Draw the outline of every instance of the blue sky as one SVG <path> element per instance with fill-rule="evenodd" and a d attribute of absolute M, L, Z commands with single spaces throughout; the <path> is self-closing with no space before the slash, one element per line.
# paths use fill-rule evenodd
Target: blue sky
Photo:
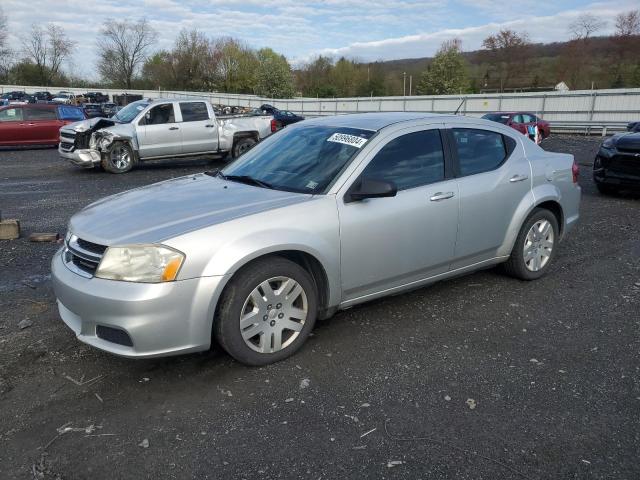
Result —
<path fill-rule="evenodd" d="M 0 4 L 9 20 L 10 41 L 17 50 L 20 45 L 20 39 L 33 23 L 53 22 L 63 27 L 78 46 L 67 68 L 92 78 L 95 64 L 94 45 L 101 18 L 107 17 L 135 19 L 147 17 L 160 34 L 157 48 L 170 48 L 180 28 L 197 28 L 212 36 L 235 36 L 255 47 L 269 46 L 284 54 L 295 64 L 302 63 L 318 54 L 337 56 L 342 55 L 368 61 L 428 56 L 434 53 L 442 41 L 455 37 L 461 38 L 464 51 L 480 48 L 483 38 L 503 27 L 527 32 L 531 40 L 549 42 L 568 38 L 567 25 L 581 13 L 590 12 L 608 23 L 601 33 L 613 32 L 615 15 L 639 7 L 638 0 L 583 2 L 572 0 L 543 1 L 537 0 L 516 0 L 505 2 L 494 0 L 390 0 L 382 2 L 372 2 L 361 0 L 326 0 L 318 1 L 282 0 L 0 0 Z"/>

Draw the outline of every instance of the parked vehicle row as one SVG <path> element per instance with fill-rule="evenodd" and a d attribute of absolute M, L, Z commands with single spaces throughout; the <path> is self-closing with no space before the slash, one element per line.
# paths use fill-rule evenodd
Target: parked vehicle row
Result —
<path fill-rule="evenodd" d="M 217 117 L 211 104 L 205 100 L 163 99 L 154 101 L 142 100 L 129 104 L 110 118 L 94 118 L 66 126 L 60 130 L 59 150 L 61 157 L 78 166 L 89 167 L 100 165 L 110 173 L 124 173 L 132 169 L 137 162 L 154 159 L 197 155 L 239 156 L 276 130 L 275 122 L 270 115 Z"/>
<path fill-rule="evenodd" d="M 63 247 L 52 259 L 52 277 L 60 315 L 81 341 L 124 357 L 153 357 L 207 350 L 214 338 L 233 358 L 250 365 L 263 365 L 286 358 L 302 347 L 318 319 L 360 303 L 501 263 L 509 274 L 528 281 L 547 273 L 562 240 L 578 221 L 580 197 L 577 166 L 572 155 L 547 152 L 506 126 L 480 119 L 415 113 L 378 113 L 323 117 L 289 126 L 261 143 L 222 170 L 170 180 L 97 201 L 72 217 Z M 141 105 L 134 124 L 121 127 L 130 135 L 146 138 L 142 128 L 161 125 L 161 135 L 166 135 L 166 117 L 157 125 L 155 108 L 178 119 L 206 112 L 196 101 L 174 100 Z M 111 135 L 124 135 L 115 125 Z"/>

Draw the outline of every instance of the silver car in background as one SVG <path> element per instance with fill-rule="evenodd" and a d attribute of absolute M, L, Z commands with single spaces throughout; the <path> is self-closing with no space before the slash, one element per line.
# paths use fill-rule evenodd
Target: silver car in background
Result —
<path fill-rule="evenodd" d="M 121 193 L 94 203 L 72 217 L 63 248 L 53 258 L 51 269 L 61 317 L 83 342 L 125 357 L 151 357 L 206 350 L 214 339 L 237 360 L 250 365 L 263 365 L 288 357 L 303 345 L 318 318 L 327 318 L 340 309 L 501 263 L 509 275 L 529 281 L 546 274 L 558 250 L 559 242 L 578 221 L 581 190 L 577 183 L 577 167 L 571 155 L 546 152 L 511 128 L 480 119 L 417 113 L 381 113 L 325 117 L 298 123 L 278 132 L 220 171 L 182 177 Z"/>

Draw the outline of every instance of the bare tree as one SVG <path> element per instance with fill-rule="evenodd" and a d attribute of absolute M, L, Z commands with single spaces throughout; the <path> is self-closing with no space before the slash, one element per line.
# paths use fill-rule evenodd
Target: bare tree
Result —
<path fill-rule="evenodd" d="M 0 81 L 7 82 L 9 71 L 13 62 L 13 51 L 9 47 L 7 41 L 7 26 L 8 24 L 7 17 L 0 6 Z"/>
<path fill-rule="evenodd" d="M 530 46 L 527 33 L 518 33 L 509 29 L 505 29 L 484 39 L 483 43 L 489 63 L 499 76 L 500 89 L 507 88 L 517 75 L 517 73 L 525 71 L 524 67 L 526 63 L 528 50 Z"/>
<path fill-rule="evenodd" d="M 606 22 L 597 18 L 591 14 L 587 13 L 581 15 L 569 25 L 568 29 L 570 34 L 572 35 L 574 39 L 587 39 L 594 33 L 606 26 Z"/>
<path fill-rule="evenodd" d="M 137 22 L 119 21 L 112 19 L 107 19 L 104 23 L 97 41 L 99 59 L 98 66 L 100 72 L 104 79 L 111 83 L 129 88 L 132 86 L 132 81 L 148 57 L 150 48 L 157 39 L 157 34 L 146 19 L 142 19 Z"/>
<path fill-rule="evenodd" d="M 620 13 L 616 18 L 616 35 L 622 37 L 626 37 L 640 34 L 640 10 L 635 10 L 624 13 Z"/>
<path fill-rule="evenodd" d="M 35 64 L 38 70 L 41 81 L 43 85 L 49 85 L 54 78 L 60 73 L 60 69 L 62 62 L 70 56 L 74 47 L 74 42 L 69 39 L 62 28 L 54 24 L 49 23 L 43 27 L 34 23 L 27 37 L 23 38 L 23 51 L 27 58 Z"/>

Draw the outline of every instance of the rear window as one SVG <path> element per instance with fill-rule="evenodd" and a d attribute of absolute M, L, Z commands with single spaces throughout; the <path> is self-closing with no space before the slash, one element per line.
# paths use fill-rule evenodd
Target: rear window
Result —
<path fill-rule="evenodd" d="M 23 112 L 22 108 L 11 108 L 0 111 L 0 122 L 15 121 L 19 121 L 23 120 Z"/>
<path fill-rule="evenodd" d="M 182 115 L 183 122 L 203 121 L 209 119 L 208 111 L 205 102 L 182 102 L 179 104 Z"/>
<path fill-rule="evenodd" d="M 26 118 L 29 120 L 57 120 L 56 113 L 54 109 L 46 108 L 32 108 L 28 107 L 24 110 L 26 110 Z"/>
<path fill-rule="evenodd" d="M 507 157 L 510 152 L 505 143 L 504 137 L 499 133 L 486 130 L 476 129 L 453 129 L 452 131 L 459 163 L 460 176 L 465 176 L 477 174 L 493 170 L 499 167 Z"/>
<path fill-rule="evenodd" d="M 63 120 L 77 121 L 82 120 L 85 118 L 84 114 L 81 108 L 72 106 L 68 106 L 59 106 L 58 108 L 60 119 Z"/>
<path fill-rule="evenodd" d="M 507 123 L 510 117 L 508 114 L 501 114 L 495 113 L 497 114 L 486 114 L 481 118 L 500 123 L 505 124 Z"/>

